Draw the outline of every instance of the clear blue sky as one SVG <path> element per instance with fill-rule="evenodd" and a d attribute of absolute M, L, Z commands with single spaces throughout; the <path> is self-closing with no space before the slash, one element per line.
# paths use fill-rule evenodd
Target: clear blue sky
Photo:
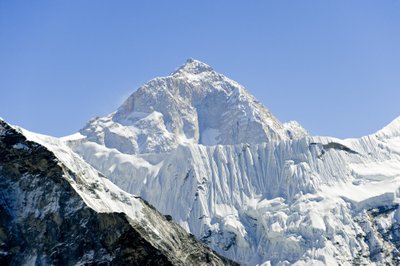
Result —
<path fill-rule="evenodd" d="M 104 1 L 98 0 L 70 1 L 18 1 L 0 0 L 0 116 L 12 123 L 20 125 L 32 131 L 58 136 L 66 135 L 77 131 L 92 117 L 107 114 L 115 110 L 129 94 L 151 78 L 168 74 L 191 57 L 204 61 L 220 72 L 242 84 L 262 102 L 282 121 L 297 120 L 313 134 L 343 137 L 356 137 L 375 132 L 400 114 L 400 0 L 374 1 L 305 1 Z"/>

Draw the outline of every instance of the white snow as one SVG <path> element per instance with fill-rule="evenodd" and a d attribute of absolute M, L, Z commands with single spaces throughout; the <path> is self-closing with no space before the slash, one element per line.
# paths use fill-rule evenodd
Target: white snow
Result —
<path fill-rule="evenodd" d="M 65 136 L 60 138 L 60 140 L 65 141 L 75 141 L 80 140 L 85 138 L 85 136 L 84 136 L 78 132 L 76 133 L 75 133 L 71 135 Z"/>
<path fill-rule="evenodd" d="M 390 159 L 382 161 L 374 162 L 366 162 L 354 164 L 349 165 L 352 170 L 353 170 L 355 175 L 363 177 L 365 179 L 373 181 L 390 181 L 391 179 L 400 178 L 400 165 L 398 159 Z"/>

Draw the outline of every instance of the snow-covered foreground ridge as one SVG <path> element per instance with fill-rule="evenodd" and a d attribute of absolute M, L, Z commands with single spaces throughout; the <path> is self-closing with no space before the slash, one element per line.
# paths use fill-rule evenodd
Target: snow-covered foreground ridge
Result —
<path fill-rule="evenodd" d="M 219 253 L 247 265 L 265 264 L 280 265 L 306 265 L 399 264 L 400 233 L 398 225 L 400 220 L 399 202 L 400 174 L 400 117 L 375 134 L 358 139 L 339 140 L 335 138 L 310 136 L 297 122 L 281 123 L 241 85 L 216 72 L 209 66 L 196 60 L 191 59 L 169 76 L 153 79 L 134 92 L 117 111 L 107 116 L 93 119 L 78 133 L 60 140 L 123 190 L 143 197 L 164 214 L 168 214 L 183 227 Z"/>
<path fill-rule="evenodd" d="M 58 139 L 33 133 L 12 127 L 0 119 L 0 265 L 7 265 L 191 265 L 237 265 L 212 251 L 207 247 L 197 241 L 169 218 L 165 217 L 138 197 L 123 191 L 90 166 Z"/>

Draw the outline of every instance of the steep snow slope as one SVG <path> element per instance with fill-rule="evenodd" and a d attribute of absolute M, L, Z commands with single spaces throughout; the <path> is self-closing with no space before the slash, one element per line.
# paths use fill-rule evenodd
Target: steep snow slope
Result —
<path fill-rule="evenodd" d="M 397 263 L 400 244 L 398 226 L 400 212 L 398 208 L 400 180 L 400 117 L 376 134 L 358 139 L 342 140 L 324 137 L 311 137 L 295 122 L 282 124 L 241 86 L 214 71 L 206 64 L 190 59 L 186 64 L 167 77 L 154 79 L 139 89 L 114 113 L 106 117 L 94 119 L 81 131 L 81 137 L 63 140 L 90 164 L 108 176 L 110 180 L 124 190 L 142 196 L 163 213 L 169 214 L 188 231 L 217 251 L 228 257 L 249 265 L 268 263 L 275 265 L 298 264 L 321 264 L 336 265 Z"/>
<path fill-rule="evenodd" d="M 56 264 L 71 265 L 95 264 L 132 265 L 188 265 L 192 264 L 213 265 L 225 265 L 233 263 L 221 257 L 196 241 L 178 226 L 136 197 L 124 192 L 87 164 L 60 141 L 50 137 L 34 134 L 22 129 L 16 130 L 0 120 L 0 263 L 4 265 L 52 265 Z M 46 144 L 47 149 L 37 143 Z"/>

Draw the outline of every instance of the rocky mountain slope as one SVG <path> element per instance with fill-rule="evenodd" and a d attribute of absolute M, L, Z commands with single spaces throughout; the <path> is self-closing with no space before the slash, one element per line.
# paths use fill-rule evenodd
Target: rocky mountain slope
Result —
<path fill-rule="evenodd" d="M 139 195 L 147 200 L 163 213 L 169 215 L 189 232 L 218 252 L 245 265 L 267 264 L 278 265 L 343 265 L 360 264 L 371 265 L 398 264 L 399 237 L 398 224 L 400 217 L 399 204 L 400 170 L 400 118 L 378 133 L 358 139 L 339 140 L 335 138 L 310 136 L 297 122 L 282 124 L 241 85 L 218 73 L 204 63 L 191 59 L 169 76 L 151 80 L 133 93 L 117 111 L 105 117 L 93 119 L 78 134 L 61 139 L 92 166 L 109 177 L 112 182 L 127 192 Z"/>
<path fill-rule="evenodd" d="M 92 168 L 60 141 L 50 137 L 34 134 L 24 130 L 13 128 L 0 119 L 0 265 L 179 265 L 233 265 L 236 264 L 220 256 L 196 240 L 176 224 L 139 198 L 123 191 L 115 186 L 100 173 Z M 38 143 L 45 143 L 46 147 Z"/>

